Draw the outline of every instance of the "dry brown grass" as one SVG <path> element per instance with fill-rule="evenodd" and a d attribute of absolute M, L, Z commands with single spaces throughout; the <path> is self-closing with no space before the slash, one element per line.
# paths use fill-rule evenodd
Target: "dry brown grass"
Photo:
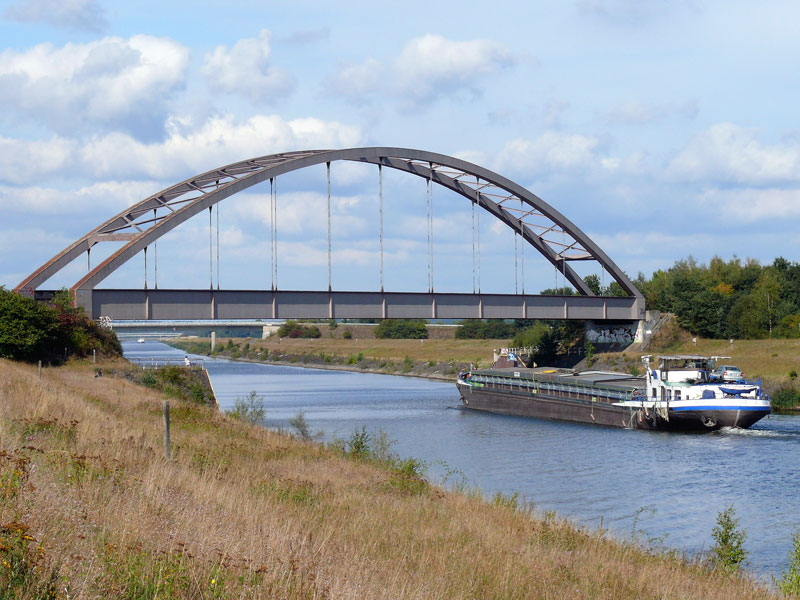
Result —
<path fill-rule="evenodd" d="M 750 581 L 712 572 L 673 557 L 655 556 L 557 520 L 541 521 L 518 509 L 491 505 L 474 496 L 412 485 L 395 471 L 346 457 L 332 448 L 299 442 L 285 435 L 246 425 L 203 406 L 173 403 L 173 461 L 164 461 L 161 445 L 161 396 L 118 379 L 93 378 L 91 368 L 80 365 L 48 370 L 40 381 L 32 367 L 0 361 L 0 524 L 18 523 L 31 540 L 19 539 L 28 556 L 26 585 L 15 592 L 28 598 L 50 572 L 61 597 L 82 598 L 410 598 L 629 599 L 700 598 L 734 600 L 773 597 Z"/>

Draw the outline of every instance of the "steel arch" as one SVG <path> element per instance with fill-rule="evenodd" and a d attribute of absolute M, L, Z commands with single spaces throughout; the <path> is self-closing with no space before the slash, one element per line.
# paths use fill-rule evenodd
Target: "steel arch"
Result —
<path fill-rule="evenodd" d="M 455 191 L 485 210 L 518 233 L 541 254 L 584 296 L 594 295 L 568 263 L 575 260 L 593 260 L 598 262 L 628 295 L 638 297 L 642 295 L 621 269 L 581 230 L 556 209 L 528 190 L 501 175 L 469 162 L 445 155 L 421 150 L 389 147 L 368 147 L 336 150 L 314 150 L 282 153 L 241 161 L 200 174 L 163 190 L 124 210 L 67 247 L 32 273 L 15 288 L 17 292 L 35 289 L 84 252 L 89 251 L 97 242 L 126 241 L 125 245 L 92 269 L 72 287 L 72 291 L 92 289 L 119 267 L 175 227 L 224 199 L 248 188 L 283 174 L 315 165 L 343 160 L 376 164 L 413 174 Z"/>

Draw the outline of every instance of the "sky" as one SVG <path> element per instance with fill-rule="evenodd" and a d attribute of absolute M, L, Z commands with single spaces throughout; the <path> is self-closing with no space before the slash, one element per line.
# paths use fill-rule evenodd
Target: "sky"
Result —
<path fill-rule="evenodd" d="M 629 276 L 648 275 L 690 255 L 702 263 L 716 255 L 771 262 L 776 256 L 798 261 L 800 218 L 800 80 L 799 3 L 788 1 L 614 0 L 455 2 L 183 2 L 75 0 L 2 0 L 0 14 L 0 286 L 13 287 L 43 262 L 120 210 L 193 175 L 239 160 L 293 150 L 379 146 L 417 148 L 466 159 L 515 181 L 552 205 L 592 238 Z M 192 218 L 158 242 L 158 286 L 265 289 L 271 286 L 268 191 L 252 188 L 220 203 L 220 278 L 209 264 L 208 219 Z M 379 226 L 376 170 L 365 165 L 332 164 L 332 282 L 335 289 L 376 290 L 379 286 Z M 278 178 L 278 286 L 284 289 L 327 289 L 326 175 L 322 166 Z M 393 292 L 427 290 L 426 182 L 401 173 L 384 173 L 385 287 Z M 437 291 L 472 292 L 475 273 L 470 203 L 438 188 L 433 191 L 433 274 Z M 480 225 L 482 291 L 504 293 L 563 285 L 551 266 L 532 249 L 516 250 L 512 232 L 485 214 Z M 104 281 L 100 287 L 142 287 L 146 269 L 139 255 Z M 47 289 L 73 284 L 88 268 L 84 255 L 44 285 Z M 105 242 L 92 251 L 91 266 L 118 247 Z M 156 276 L 153 258 L 147 265 L 150 286 Z M 591 263 L 585 269 L 610 280 Z"/>

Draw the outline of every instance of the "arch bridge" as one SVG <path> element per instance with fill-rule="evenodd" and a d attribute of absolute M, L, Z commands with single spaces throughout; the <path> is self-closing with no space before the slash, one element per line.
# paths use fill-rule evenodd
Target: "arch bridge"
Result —
<path fill-rule="evenodd" d="M 574 319 L 604 321 L 627 321 L 644 319 L 644 299 L 627 276 L 588 236 L 552 206 L 513 181 L 480 166 L 449 156 L 420 150 L 383 147 L 313 150 L 282 153 L 241 161 L 202 173 L 165 189 L 125 209 L 65 248 L 22 281 L 14 291 L 42 298 L 53 292 L 37 289 L 68 264 L 98 244 L 113 242 L 124 244 L 70 287 L 76 302 L 93 317 L 107 316 L 116 319 L 355 318 L 489 318 Z M 270 189 L 272 284 L 269 290 L 227 290 L 213 289 L 213 270 L 209 289 L 166 289 L 144 285 L 144 289 L 104 289 L 96 286 L 137 254 L 144 253 L 146 271 L 147 248 L 178 225 L 208 210 L 210 223 L 212 207 L 241 191 L 267 181 Z M 488 294 L 480 292 L 480 276 L 475 281 L 473 252 L 473 293 L 443 293 L 434 291 L 432 270 L 431 213 L 433 183 L 453 191 L 470 203 L 474 216 L 484 211 L 504 224 L 542 256 L 576 289 L 578 295 Z M 337 161 L 352 161 L 377 165 L 379 184 L 381 286 L 376 292 L 337 291 L 331 286 L 330 164 Z M 328 165 L 328 290 L 319 291 L 283 290 L 277 286 L 277 176 L 321 164 Z M 383 206 L 382 169 L 391 168 L 428 181 L 428 292 L 392 292 L 383 290 Z M 617 297 L 596 296 L 570 265 L 575 261 L 595 261 L 629 295 Z"/>

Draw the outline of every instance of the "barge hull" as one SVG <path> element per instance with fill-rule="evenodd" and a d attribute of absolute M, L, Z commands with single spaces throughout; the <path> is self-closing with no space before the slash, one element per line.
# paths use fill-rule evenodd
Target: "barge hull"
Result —
<path fill-rule="evenodd" d="M 622 407 L 602 402 L 592 402 L 566 398 L 540 393 L 527 395 L 499 390 L 487 390 L 458 383 L 462 404 L 467 408 L 493 413 L 609 426 L 613 427 L 663 431 L 690 432 L 708 432 L 727 427 L 747 428 L 768 414 L 770 411 L 752 410 L 723 410 L 669 411 L 669 419 L 665 419 L 655 411 Z"/>
<path fill-rule="evenodd" d="M 637 411 L 604 403 L 561 398 L 541 393 L 526 395 L 496 391 L 476 390 L 470 386 L 459 384 L 458 387 L 463 405 L 467 408 L 495 413 L 555 420 L 561 420 L 625 428 L 637 426 Z"/>

